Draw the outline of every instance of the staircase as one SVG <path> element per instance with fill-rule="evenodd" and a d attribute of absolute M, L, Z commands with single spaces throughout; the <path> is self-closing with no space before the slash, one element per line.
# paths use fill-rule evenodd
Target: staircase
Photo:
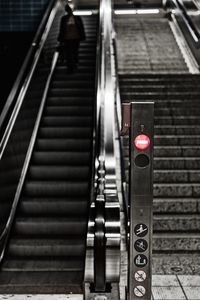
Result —
<path fill-rule="evenodd" d="M 17 212 L 6 251 L 0 274 L 0 293 L 82 293 L 84 274 L 87 228 L 90 199 L 93 135 L 93 115 L 95 99 L 96 36 L 97 22 L 97 16 L 83 17 L 87 40 L 81 43 L 80 50 L 78 71 L 74 74 L 67 74 L 65 65 L 60 62 L 57 64 L 48 95 L 40 126 Z"/>
<path fill-rule="evenodd" d="M 189 252 L 194 253 L 200 251 L 200 237 L 199 233 L 200 223 L 200 149 L 200 106 L 199 102 L 200 92 L 200 76 L 188 74 L 142 74 L 132 75 L 119 75 L 121 95 L 122 102 L 137 101 L 155 101 L 155 135 L 154 139 L 155 145 L 154 156 L 154 236 L 153 247 L 154 253 L 185 253 Z M 124 137 L 124 157 L 127 170 L 126 178 L 128 182 L 128 137 Z"/>
<path fill-rule="evenodd" d="M 188 73 L 188 69 L 171 30 L 169 21 L 165 16 L 164 12 L 160 11 L 160 14 L 134 15 L 131 16 L 127 15 L 115 16 L 115 24 L 117 35 L 118 70 L 120 74 L 149 73 Z"/>

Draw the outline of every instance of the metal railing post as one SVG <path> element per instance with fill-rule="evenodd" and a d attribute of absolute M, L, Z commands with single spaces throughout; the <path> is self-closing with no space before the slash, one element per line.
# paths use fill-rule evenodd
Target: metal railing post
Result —
<path fill-rule="evenodd" d="M 130 221 L 129 252 L 128 300 L 135 300 L 139 299 L 146 300 L 151 300 L 152 262 L 152 226 L 153 182 L 153 136 L 154 104 L 153 102 L 132 102 L 130 106 L 130 128 L 129 132 L 130 159 L 129 195 L 129 203 L 130 209 L 129 213 Z"/>

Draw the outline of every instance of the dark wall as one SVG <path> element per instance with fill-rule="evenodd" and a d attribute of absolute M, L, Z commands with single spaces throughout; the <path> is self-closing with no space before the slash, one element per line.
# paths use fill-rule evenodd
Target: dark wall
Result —
<path fill-rule="evenodd" d="M 39 23 L 44 10 L 49 0 L 0 0 L 0 32 L 30 32 L 35 31 Z"/>
<path fill-rule="evenodd" d="M 26 33 L 20 32 L 12 32 L 2 33 L 1 31 L 0 36 L 0 77 L 2 81 L 0 85 L 1 86 L 0 93 L 0 112 L 4 105 L 10 91 L 15 80 L 29 48 L 34 34 L 33 32 Z"/>
<path fill-rule="evenodd" d="M 44 13 L 46 7 L 49 1 L 50 0 L 0 0 L 0 76 L 1 80 L 0 99 L 0 113 L 3 107 L 18 73 L 23 62 L 32 40 Z"/>

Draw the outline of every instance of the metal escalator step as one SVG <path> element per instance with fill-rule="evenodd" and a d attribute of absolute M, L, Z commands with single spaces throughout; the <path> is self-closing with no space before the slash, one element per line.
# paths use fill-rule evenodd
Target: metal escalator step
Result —
<path fill-rule="evenodd" d="M 76 105 L 81 107 L 82 108 L 84 106 L 88 107 L 93 105 L 94 101 L 95 100 L 91 97 L 84 98 L 82 97 L 71 97 L 67 96 L 69 97 L 48 97 L 48 106 L 55 106 L 59 107 L 60 106 L 65 107 L 69 106 L 70 107 L 74 106 L 75 107 Z"/>
<path fill-rule="evenodd" d="M 11 238 L 8 248 L 8 256 L 27 258 L 25 257 L 54 257 L 56 260 L 56 257 L 67 257 L 72 256 L 72 252 L 74 257 L 82 257 L 85 252 L 85 240 L 80 238 L 74 239 L 49 239 L 41 238 L 43 239 L 35 238 L 37 239 L 32 238 L 28 238 L 24 239 L 20 238 Z"/>
<path fill-rule="evenodd" d="M 87 77 L 87 74 L 95 74 L 95 67 L 93 66 L 90 67 L 86 66 L 79 66 L 77 71 L 81 76 L 82 74 L 82 76 L 86 74 Z M 67 73 L 66 70 L 66 66 L 61 66 L 59 67 L 58 65 L 57 70 L 62 75 Z M 74 74 L 70 74 L 67 76 L 70 76 L 76 78 L 76 73 Z M 90 48 L 85 48 L 85 51 L 90 51 Z"/>
<path fill-rule="evenodd" d="M 92 128 L 92 117 L 58 117 L 60 118 L 54 117 L 43 117 L 42 122 L 42 126 L 57 127 L 67 126 L 72 127 L 72 126 L 76 128 L 85 127 L 83 128 L 88 127 Z"/>
<path fill-rule="evenodd" d="M 71 81 L 74 82 L 72 81 L 82 82 L 80 81 L 86 82 L 84 81 L 94 82 L 95 77 L 90 72 L 86 73 L 77 73 L 79 72 L 72 74 L 74 75 L 68 74 L 65 72 L 58 72 L 56 69 L 54 75 L 54 80 L 59 81 L 59 80 L 63 81 L 68 82 L 68 85 Z"/>
<path fill-rule="evenodd" d="M 79 128 L 73 127 L 63 127 L 59 126 L 61 127 L 41 127 L 39 130 L 39 137 L 42 138 L 75 138 L 73 139 L 80 138 L 86 138 L 91 137 L 92 131 L 92 129 L 88 127 Z"/>
<path fill-rule="evenodd" d="M 12 257 L 8 257 L 10 258 L 4 260 L 3 265 L 2 263 L 1 271 L 14 271 L 18 272 L 26 270 L 26 272 L 28 272 L 35 271 L 33 272 L 41 271 L 39 272 L 46 271 L 50 272 L 55 271 L 62 271 L 60 272 L 68 271 L 72 271 L 81 272 L 84 266 L 84 261 L 80 259 L 77 258 L 79 257 L 68 256 L 70 257 L 59 257 L 55 259 L 56 258 L 50 257 L 43 258 L 41 259 L 40 257 L 33 259 L 20 258 L 16 259 Z"/>
<path fill-rule="evenodd" d="M 71 88 L 51 88 L 49 91 L 49 96 L 65 96 L 67 97 L 68 95 L 73 96 L 79 96 L 83 97 L 94 96 L 94 91 L 90 88 L 75 89 Z"/>
<path fill-rule="evenodd" d="M 82 116 L 91 116 L 93 110 L 91 106 L 88 106 L 84 105 L 82 106 L 48 106 L 46 107 L 44 112 L 45 114 L 45 116 Z"/>
<path fill-rule="evenodd" d="M 40 236 L 40 238 L 45 237 L 50 237 L 54 236 L 59 237 L 73 236 L 74 238 L 77 236 L 84 238 L 86 228 L 87 224 L 86 220 L 82 218 L 68 217 L 69 218 L 63 217 L 46 217 L 26 217 L 22 218 L 16 217 L 15 224 L 13 228 L 13 235 L 27 236 L 29 237 Z"/>
<path fill-rule="evenodd" d="M 38 294 L 38 293 L 47 295 L 56 293 L 61 294 L 83 294 L 82 284 L 83 282 L 83 271 L 48 271 L 29 271 L 23 270 L 23 272 L 19 271 L 2 271 L 0 274 L 0 293 L 9 295 L 10 294 Z"/>
<path fill-rule="evenodd" d="M 90 170 L 89 166 L 61 166 L 43 166 L 45 165 L 37 166 L 31 165 L 28 174 L 28 178 L 30 178 L 33 180 L 60 180 L 58 179 L 65 180 L 74 180 L 79 181 L 83 180 L 88 177 L 89 179 Z"/>
<path fill-rule="evenodd" d="M 94 82 L 94 79 L 91 78 L 91 80 L 73 80 L 69 81 L 63 80 L 54 80 L 52 83 L 52 87 L 53 89 L 64 88 L 68 87 L 72 88 L 72 87 L 76 89 L 90 89 Z"/>
<path fill-rule="evenodd" d="M 44 139 L 38 138 L 35 146 L 36 151 L 60 151 L 58 152 L 63 151 L 67 152 L 71 151 L 80 152 L 83 154 L 85 152 L 90 151 L 91 147 L 91 143 L 90 139 L 65 139 Z"/>
<path fill-rule="evenodd" d="M 32 162 L 31 164 L 42 165 L 55 165 L 60 166 L 58 165 L 64 166 L 68 165 L 79 166 L 77 165 L 84 166 L 88 166 L 90 161 L 90 153 L 86 152 L 69 152 L 59 151 L 53 152 L 43 151 L 41 152 L 35 152 L 33 153 Z"/>
<path fill-rule="evenodd" d="M 54 216 L 58 216 L 56 217 L 63 216 L 67 216 L 71 217 L 76 216 L 76 217 L 80 216 L 87 215 L 88 203 L 88 197 L 79 197 L 75 198 L 75 197 L 71 198 L 53 197 L 45 198 L 37 197 L 39 198 L 27 197 L 22 197 L 19 206 L 19 212 L 20 216 L 41 216 L 48 215 L 49 217 Z"/>
<path fill-rule="evenodd" d="M 24 257 L 53 257 L 55 258 L 60 256 L 63 257 L 67 257 L 72 255 L 75 257 L 83 256 L 85 252 L 85 241 L 77 237 L 77 239 L 70 239 L 65 237 L 65 239 L 60 239 L 30 238 L 23 239 L 21 238 L 11 238 L 8 248 L 8 254 L 9 256 L 26 258 Z"/>
<path fill-rule="evenodd" d="M 26 196 L 35 197 L 78 197 L 85 196 L 88 194 L 89 190 L 89 186 L 88 182 L 76 182 L 56 181 L 26 181 L 24 188 L 24 192 Z"/>

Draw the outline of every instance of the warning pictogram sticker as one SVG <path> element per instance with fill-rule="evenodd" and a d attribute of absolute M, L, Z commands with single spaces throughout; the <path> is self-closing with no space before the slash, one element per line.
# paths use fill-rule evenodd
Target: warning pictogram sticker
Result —
<path fill-rule="evenodd" d="M 144 282 L 145 281 L 147 276 L 145 272 L 142 270 L 138 270 L 137 273 L 136 271 L 134 276 L 136 281 L 140 282 Z"/>
<path fill-rule="evenodd" d="M 143 297 L 146 293 L 146 289 L 142 286 L 136 286 L 134 289 L 134 294 L 138 297 Z"/>
<path fill-rule="evenodd" d="M 134 246 L 136 251 L 139 252 L 145 252 L 147 250 L 148 246 L 148 244 L 146 240 L 142 239 L 138 239 L 135 243 Z"/>
<path fill-rule="evenodd" d="M 139 237 L 143 237 L 147 235 L 148 231 L 148 227 L 144 224 L 137 224 L 135 227 L 134 231 L 136 236 Z"/>

